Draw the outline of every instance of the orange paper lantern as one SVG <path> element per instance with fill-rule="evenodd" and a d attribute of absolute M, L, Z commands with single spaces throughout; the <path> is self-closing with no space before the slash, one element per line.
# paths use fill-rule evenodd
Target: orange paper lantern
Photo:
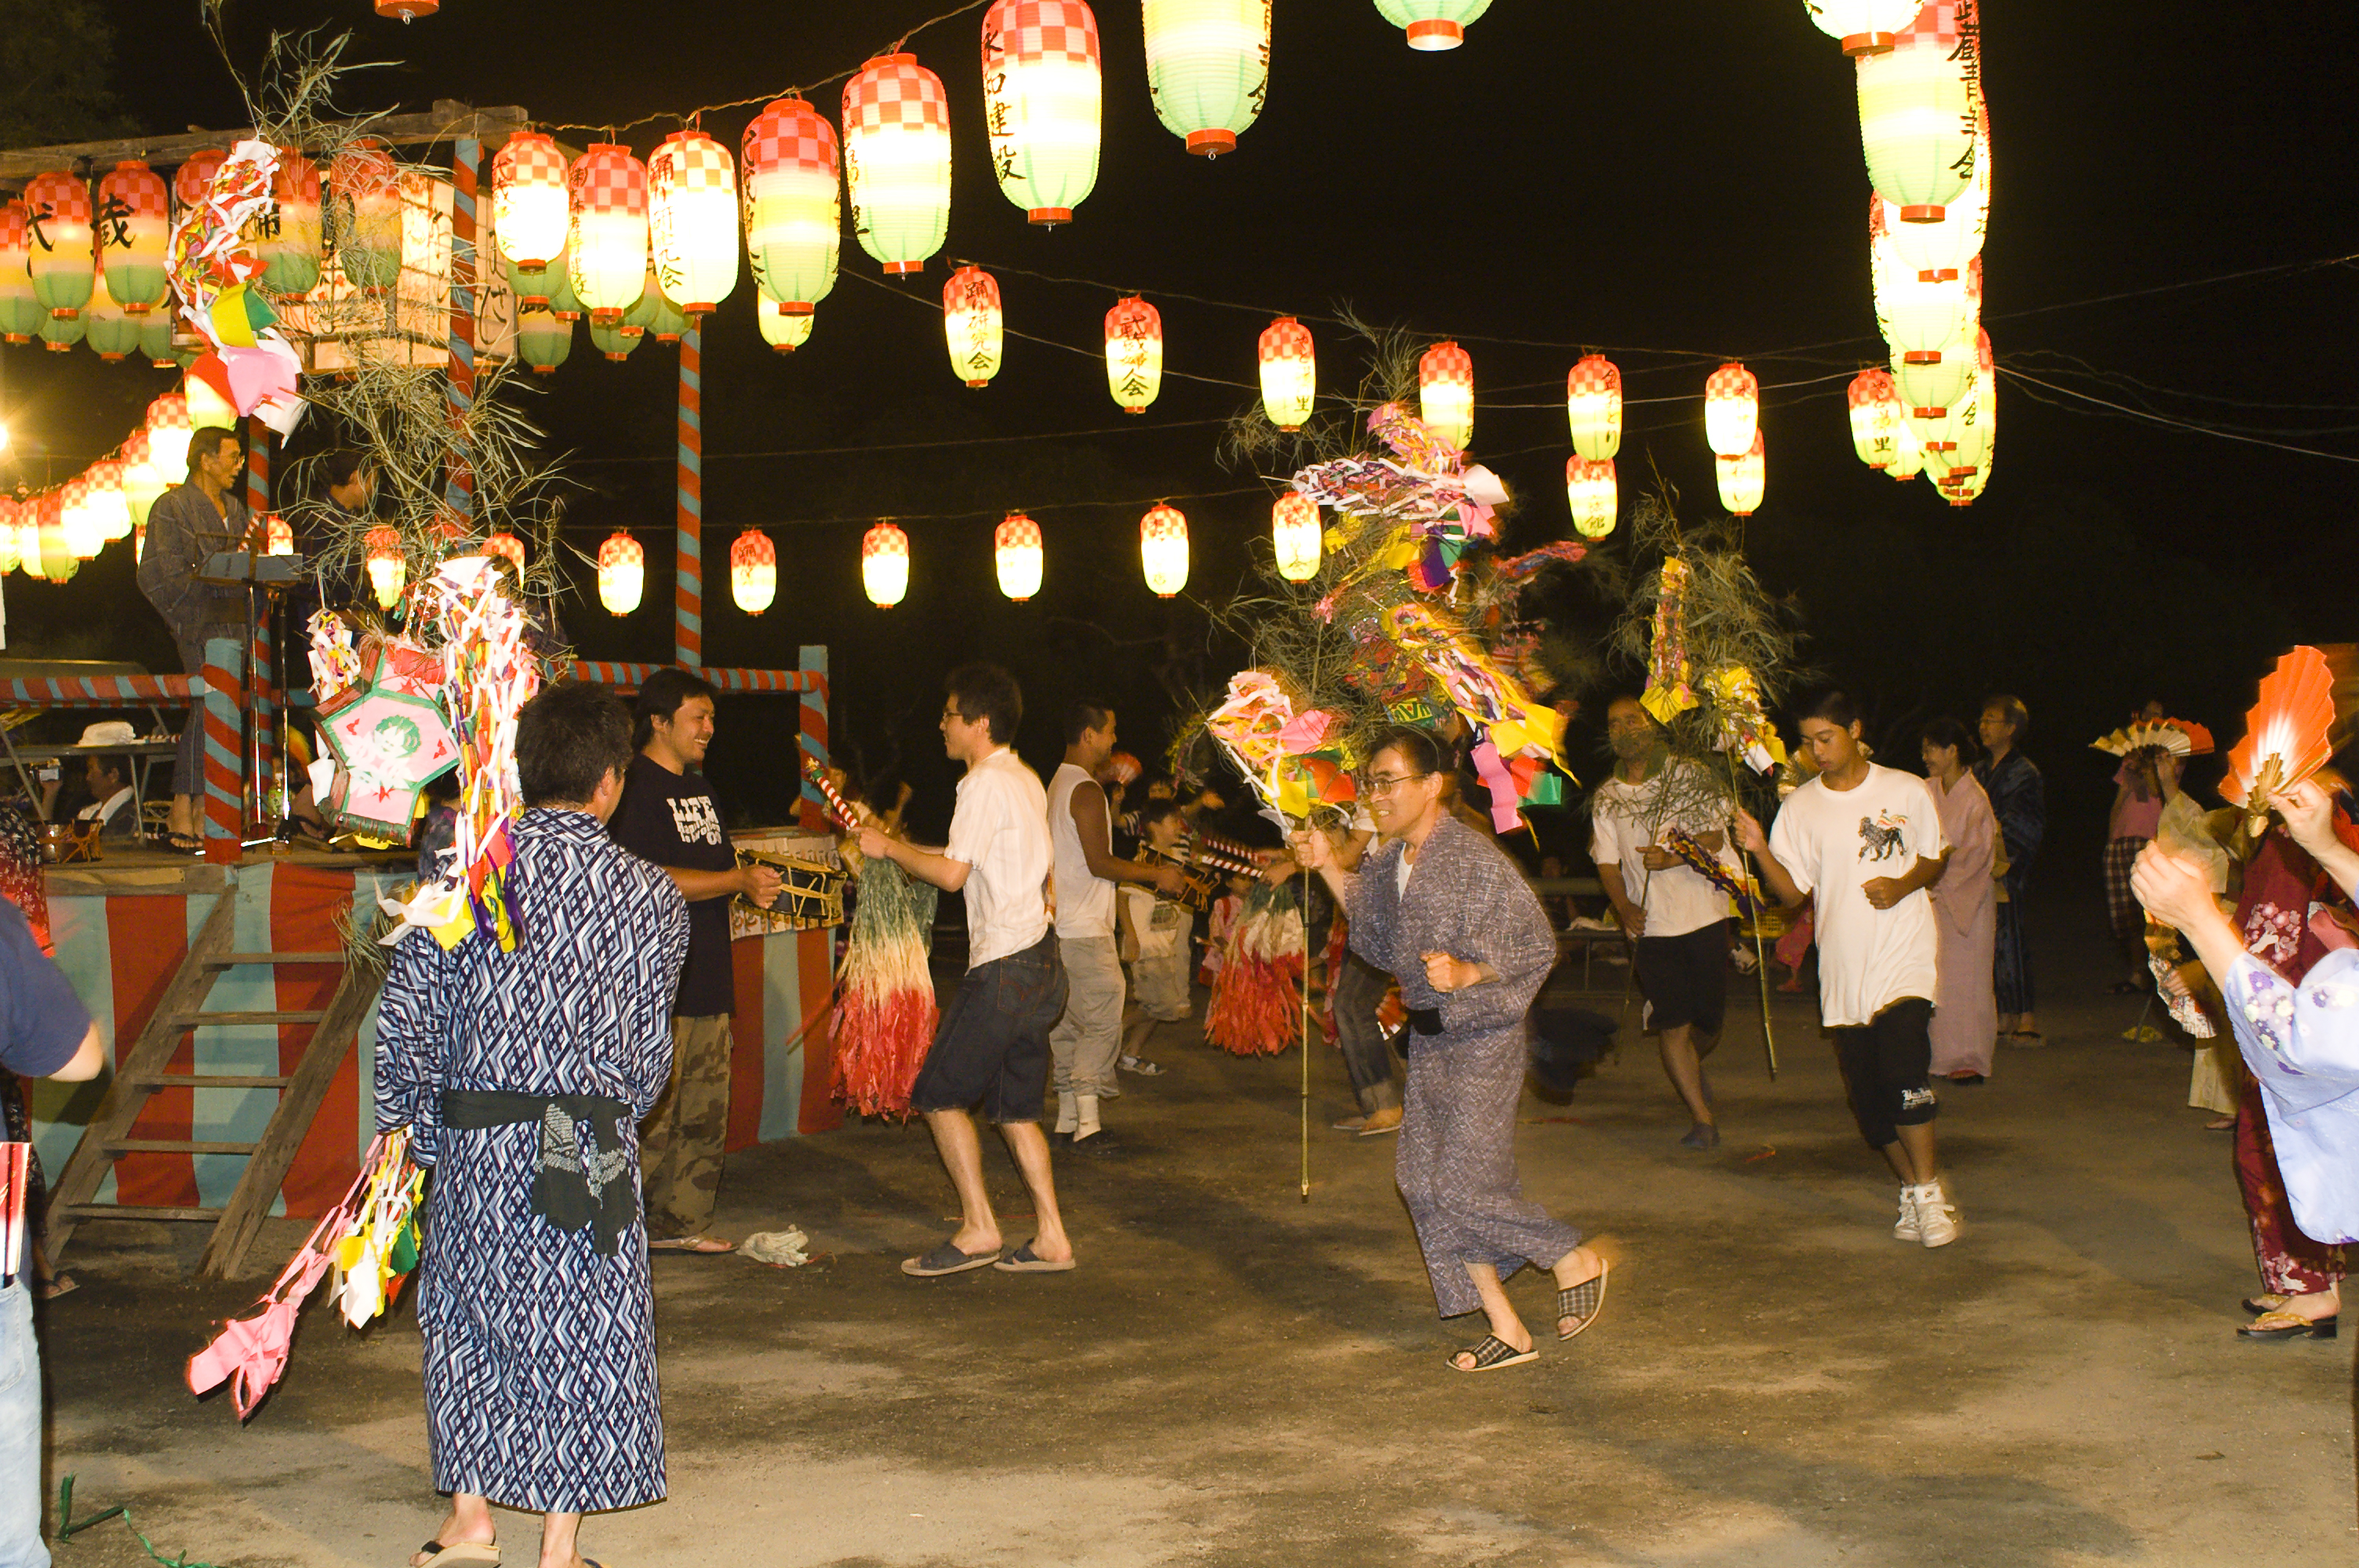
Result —
<path fill-rule="evenodd" d="M 1010 513 L 995 532 L 995 560 L 998 580 L 1004 595 L 1015 602 L 1024 602 L 1038 592 L 1044 576 L 1044 553 L 1042 536 L 1037 523 L 1022 514 Z"/>
<path fill-rule="evenodd" d="M 909 550 L 907 534 L 894 524 L 880 522 L 865 532 L 862 547 L 862 568 L 864 589 L 872 603 L 880 608 L 890 608 L 901 601 L 907 591 L 909 571 Z"/>

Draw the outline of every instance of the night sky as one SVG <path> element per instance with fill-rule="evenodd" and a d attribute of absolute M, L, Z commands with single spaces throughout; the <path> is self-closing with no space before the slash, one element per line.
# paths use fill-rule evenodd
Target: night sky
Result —
<path fill-rule="evenodd" d="M 1106 90 L 1101 178 L 1069 228 L 1033 230 L 988 176 L 974 14 L 933 26 L 908 46 L 947 85 L 957 151 L 949 244 L 919 280 L 891 285 L 853 239 L 805 350 L 775 356 L 756 331 L 750 278 L 705 329 L 707 662 L 790 665 L 799 642 L 832 648 L 836 724 L 877 764 L 898 748 L 940 816 L 950 779 L 930 737 L 942 667 L 974 654 L 1002 658 L 1027 685 L 1027 753 L 1048 758 L 1056 708 L 1087 691 L 1119 704 L 1130 749 L 1157 754 L 1176 708 L 1234 668 L 1203 607 L 1234 592 L 1268 524 L 1268 487 L 1215 461 L 1220 423 L 1254 397 L 1256 337 L 1273 313 L 1299 314 L 1318 334 L 1322 395 L 1348 393 L 1363 368 L 1336 312 L 1460 341 L 1475 359 L 1474 449 L 1519 494 L 1511 548 L 1565 533 L 1563 373 L 1589 347 L 1618 362 L 1632 405 L 1620 462 L 1625 511 L 1657 468 L 1696 523 L 1719 514 L 1699 393 L 1720 357 L 1745 360 L 1767 390 L 1767 500 L 1745 535 L 1765 583 L 1797 600 L 1815 664 L 1864 697 L 1888 744 L 1914 756 L 1901 727 L 2006 687 L 2025 696 L 2061 813 L 2102 810 L 2110 770 L 2085 744 L 2150 692 L 2232 738 L 2267 663 L 2288 643 L 2350 637 L 2351 464 L 2127 420 L 2003 374 L 1997 461 L 1987 495 L 1966 511 L 1864 469 L 1852 454 L 1841 393 L 1851 372 L 1876 362 L 1853 69 L 1794 0 L 1710 0 L 1640 5 L 1498 0 L 1454 53 L 1416 54 L 1366 0 L 1277 0 L 1269 105 L 1230 157 L 1190 157 L 1149 106 L 1136 3 L 1100 4 Z M 2328 14 L 2189 3 L 2039 7 L 1993 0 L 1983 17 L 1995 176 L 1984 315 L 2004 371 L 2196 422 L 2353 454 L 2352 272 L 2341 265 L 2173 287 L 2352 252 L 2347 25 Z M 271 27 L 353 27 L 358 56 L 402 62 L 352 79 L 350 105 L 422 110 L 437 98 L 525 106 L 543 124 L 599 126 L 665 113 L 625 137 L 642 157 L 697 104 L 777 93 L 851 70 L 947 1 L 555 6 L 461 0 L 407 27 L 337 5 L 230 1 L 232 47 L 249 67 Z M 673 361 L 660 344 L 608 365 L 582 336 L 534 408 L 577 481 L 569 542 L 590 551 L 615 525 L 634 527 L 650 554 L 646 605 L 617 622 L 585 593 L 567 622 L 587 656 L 668 658 Z M 62 454 L 94 457 L 122 437 L 167 373 L 19 349 L 5 356 L 12 424 Z M 192 4 L 118 27 L 116 84 L 128 112 L 155 133 L 246 123 Z M 939 320 L 947 258 L 974 260 L 998 276 L 1011 329 L 1005 370 L 982 392 L 952 380 Z M 1097 345 L 1117 290 L 1141 290 L 1164 313 L 1168 373 L 1159 402 L 1135 420 L 1109 400 Z M 103 557 L 66 588 L 8 581 L 12 642 L 49 640 L 123 608 L 129 563 Z M 772 816 L 787 760 L 745 733 L 786 711 L 748 701 L 727 708 L 714 772 L 738 816 Z M 1195 546 L 1189 597 L 1158 603 L 1139 579 L 1137 516 L 1161 495 L 1187 512 Z M 1048 582 L 1031 604 L 1006 604 L 991 576 L 990 529 L 1012 507 L 1043 524 Z M 888 613 L 861 597 L 857 544 L 875 517 L 902 518 L 915 555 L 909 597 Z M 753 621 L 726 601 L 726 545 L 745 524 L 767 528 L 782 557 L 778 604 Z M 94 656 L 170 657 L 135 595 Z M 1603 630 L 1577 582 L 1545 596 L 1578 635 Z M 751 106 L 703 118 L 734 151 Z M 810 93 L 832 116 L 841 85 Z"/>

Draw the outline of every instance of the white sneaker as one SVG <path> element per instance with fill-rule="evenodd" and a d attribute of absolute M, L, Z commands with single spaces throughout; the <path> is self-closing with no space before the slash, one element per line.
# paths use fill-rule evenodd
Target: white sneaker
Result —
<path fill-rule="evenodd" d="M 1956 1239 L 1959 1233 L 1954 1206 L 1948 1202 L 1940 1182 L 1936 1180 L 1914 1189 L 1916 1223 L 1922 1245 L 1929 1249 L 1945 1246 Z"/>
<path fill-rule="evenodd" d="M 1893 1228 L 1893 1235 L 1896 1239 L 1903 1241 L 1921 1241 L 1922 1236 L 1917 1205 L 1915 1199 L 1916 1188 L 1904 1184 L 1899 1190 L 1897 1219 Z"/>

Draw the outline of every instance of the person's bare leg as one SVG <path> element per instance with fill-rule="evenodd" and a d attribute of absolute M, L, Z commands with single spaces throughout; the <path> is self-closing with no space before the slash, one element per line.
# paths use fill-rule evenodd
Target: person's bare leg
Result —
<path fill-rule="evenodd" d="M 2322 1292 L 2296 1293 L 2287 1297 L 2282 1306 L 2277 1309 L 2310 1321 L 2337 1315 L 2339 1312 L 2339 1283 Z"/>
<path fill-rule="evenodd" d="M 1533 1348 L 1533 1340 L 1505 1293 L 1494 1265 L 1469 1263 L 1464 1266 L 1481 1298 L 1483 1309 L 1489 1322 L 1490 1332 L 1520 1353 Z M 1452 1357 L 1452 1364 L 1471 1371 L 1473 1358 L 1471 1350 L 1462 1350 Z"/>
<path fill-rule="evenodd" d="M 1583 1246 L 1575 1248 L 1555 1262 L 1550 1271 L 1558 1290 L 1571 1289 L 1595 1278 L 1604 1271 L 1605 1260 L 1592 1249 Z M 1561 1336 L 1575 1320 L 1560 1315 L 1557 1321 L 1558 1331 Z"/>
<path fill-rule="evenodd" d="M 550 1512 L 544 1515 L 538 1568 L 583 1568 L 583 1560 L 578 1555 L 577 1536 L 581 1515 L 577 1513 Z"/>
<path fill-rule="evenodd" d="M 172 795 L 168 818 L 168 830 L 170 834 L 186 837 L 200 837 L 199 821 L 193 795 Z"/>
<path fill-rule="evenodd" d="M 1920 1184 L 1935 1180 L 1939 1173 L 1934 1123 L 1897 1127 L 1897 1141 L 1882 1150 L 1887 1160 L 1905 1184 Z"/>
<path fill-rule="evenodd" d="M 432 1538 L 445 1546 L 464 1542 L 494 1544 L 497 1539 L 487 1499 L 484 1497 L 462 1493 L 453 1493 L 451 1511 Z M 412 1555 L 411 1563 L 422 1563 L 427 1558 L 422 1553 Z"/>
<path fill-rule="evenodd" d="M 1701 1126 L 1712 1126 L 1714 1120 L 1713 1111 L 1703 1093 L 1699 1053 L 1695 1042 L 1695 1032 L 1690 1024 L 1663 1029 L 1658 1044 L 1664 1069 L 1689 1109 L 1693 1121 Z"/>
<path fill-rule="evenodd" d="M 969 1256 L 998 1249 L 1002 1239 L 988 1197 L 982 1173 L 978 1133 L 969 1115 L 962 1110 L 926 1111 L 927 1123 L 960 1199 L 962 1223 L 951 1242 Z"/>
<path fill-rule="evenodd" d="M 1073 1257 L 1073 1250 L 1061 1221 L 1054 1188 L 1049 1147 L 1037 1122 L 1004 1122 L 1000 1130 L 1034 1203 L 1038 1224 L 1034 1240 L 1029 1244 L 1035 1257 L 1048 1262 L 1062 1262 Z"/>

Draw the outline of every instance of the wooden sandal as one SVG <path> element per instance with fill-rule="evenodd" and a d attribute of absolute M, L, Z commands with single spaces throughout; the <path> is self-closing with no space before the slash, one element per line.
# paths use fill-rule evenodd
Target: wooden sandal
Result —
<path fill-rule="evenodd" d="M 1446 1363 L 1451 1369 L 1462 1372 L 1482 1372 L 1530 1362 L 1538 1358 L 1537 1346 L 1520 1352 L 1495 1335 L 1489 1335 L 1481 1340 L 1452 1354 Z M 1457 1357 L 1462 1356 L 1472 1357 L 1472 1366 L 1461 1365 Z"/>

